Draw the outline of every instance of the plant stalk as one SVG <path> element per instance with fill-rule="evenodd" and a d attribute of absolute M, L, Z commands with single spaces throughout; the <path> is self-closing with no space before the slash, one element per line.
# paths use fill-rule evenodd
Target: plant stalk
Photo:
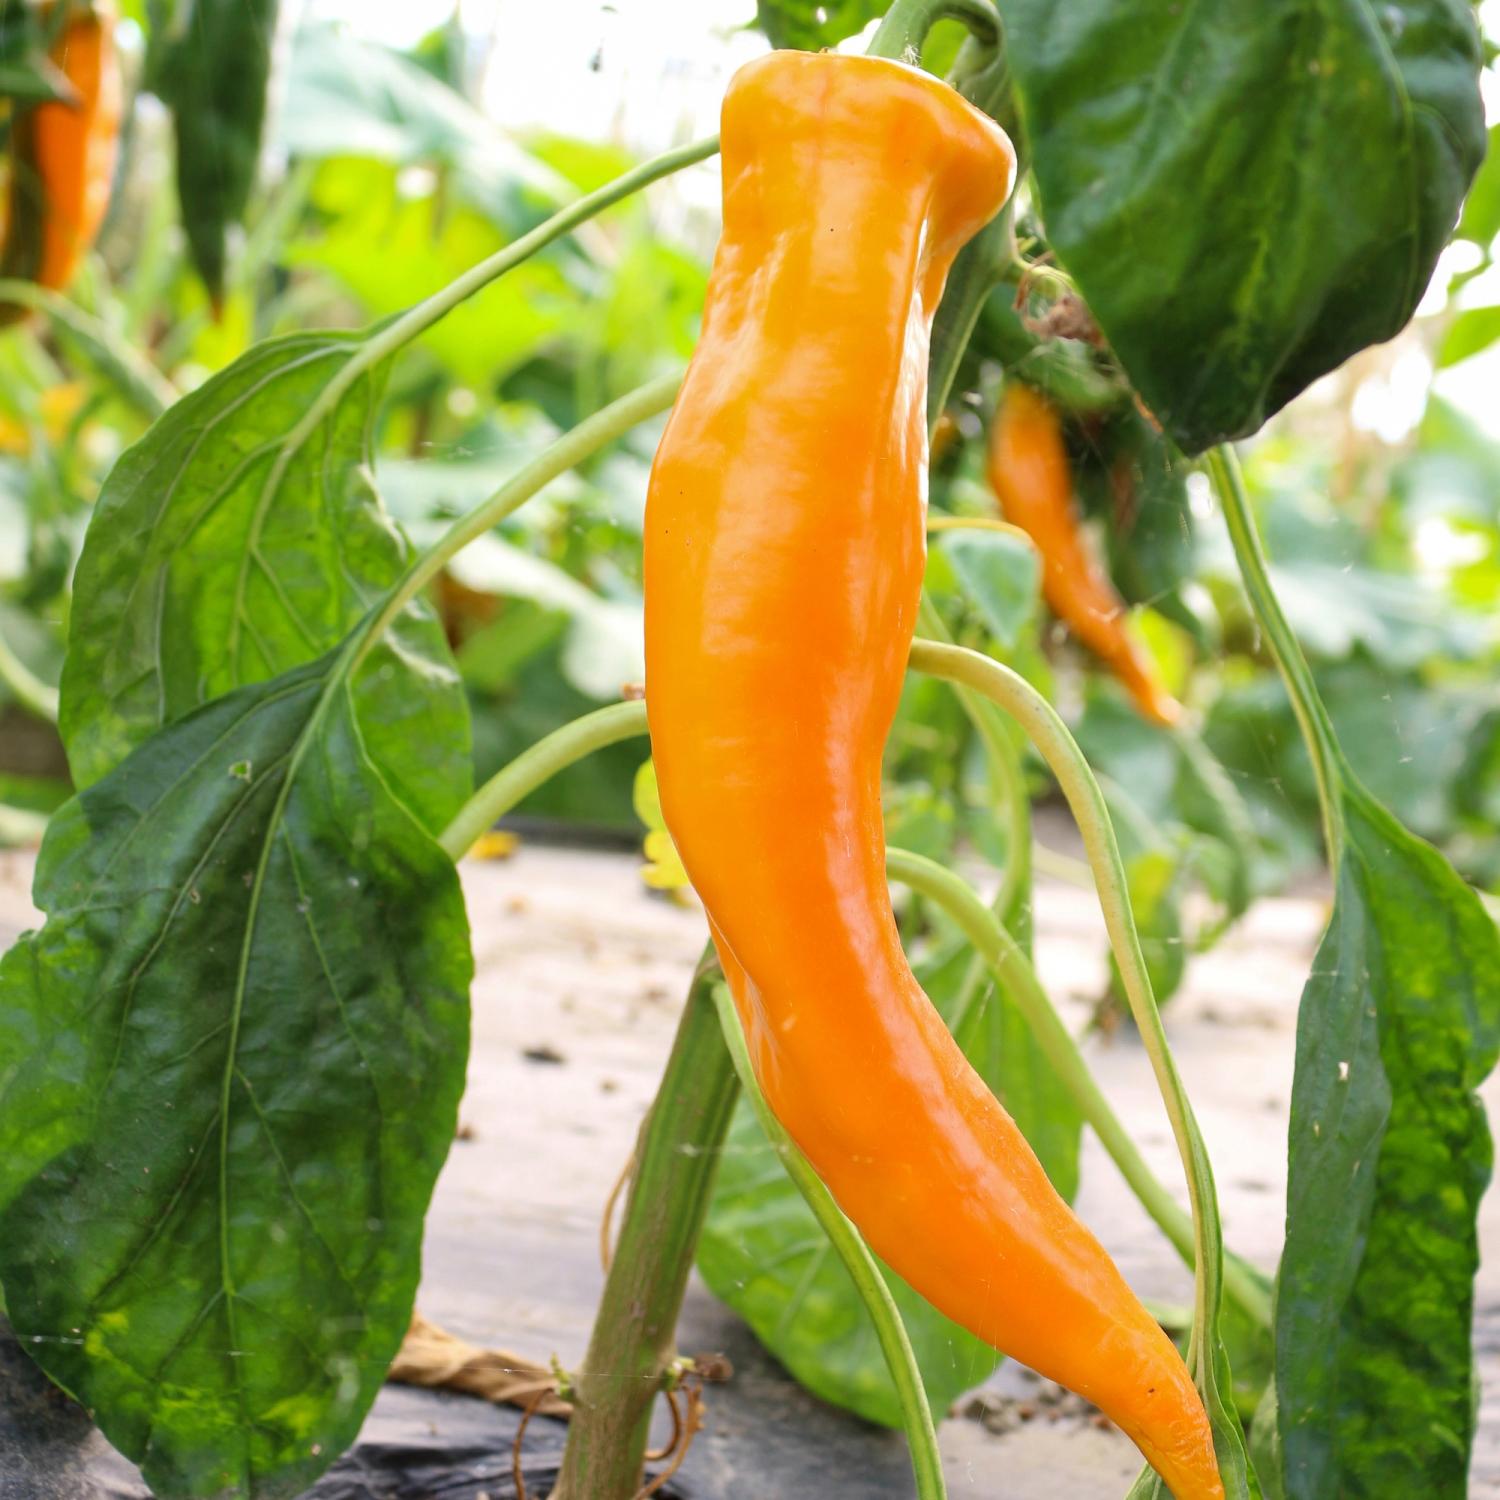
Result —
<path fill-rule="evenodd" d="M 295 452 L 364 373 L 417 338 L 463 302 L 549 244 L 607 208 L 656 181 L 717 153 L 720 144 L 716 135 L 657 156 L 572 203 L 535 228 L 476 265 L 437 292 L 380 328 L 325 386 L 283 444 L 286 451 Z"/>
<path fill-rule="evenodd" d="M 662 1080 L 641 1132 L 621 1229 L 598 1308 L 587 1355 L 570 1383 L 573 1410 L 560 1478 L 552 1500 L 630 1500 L 639 1491 L 654 1402 L 676 1369 L 675 1329 L 722 1146 L 739 1088 L 711 992 L 719 974 L 710 949 L 698 965 Z"/>
<path fill-rule="evenodd" d="M 401 612 L 460 550 L 520 507 L 546 485 L 645 419 L 669 408 L 684 375 L 680 369 L 642 385 L 579 423 L 518 471 L 487 500 L 453 523 L 447 532 L 412 564 L 362 634 L 354 665 L 371 649 Z"/>
<path fill-rule="evenodd" d="M 960 21 L 968 28 L 978 43 L 992 48 L 998 45 L 1000 36 L 999 18 L 991 0 L 894 0 L 875 33 L 867 50 L 867 55 L 902 60 L 918 56 L 929 32 L 938 21 L 948 19 Z"/>
<path fill-rule="evenodd" d="M 999 890 L 993 904 L 999 919 L 1029 953 L 1031 941 L 1032 835 L 1029 799 L 1020 755 L 1011 740 L 1004 719 L 995 705 L 963 684 L 956 684 L 959 700 L 984 745 L 1006 828 L 1006 859 Z M 935 641 L 951 645 L 951 636 L 929 595 L 924 591 L 919 604 L 918 629 Z"/>
<path fill-rule="evenodd" d="M 1343 844 L 1343 813 L 1337 790 L 1342 782 L 1342 755 L 1305 657 L 1274 592 L 1237 455 L 1232 447 L 1224 444 L 1208 453 L 1207 460 L 1247 595 L 1258 624 L 1264 632 L 1286 687 L 1314 768 L 1330 866 L 1337 869 Z"/>

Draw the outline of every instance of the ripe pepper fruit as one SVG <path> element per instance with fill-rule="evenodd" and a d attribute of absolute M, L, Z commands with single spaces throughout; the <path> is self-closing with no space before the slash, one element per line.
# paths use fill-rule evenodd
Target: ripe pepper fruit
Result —
<path fill-rule="evenodd" d="M 992 1344 L 1098 1403 L 1136 1442 L 1181 1500 L 1215 1500 L 1223 1494 L 1205 1411 L 1182 1359 L 1095 1239 L 1055 1191 L 1020 1131 L 963 1055 L 906 964 L 886 885 L 880 770 L 914 632 L 925 558 L 925 390 L 931 320 L 954 254 L 1005 202 L 1015 162 L 1004 132 L 933 77 L 885 59 L 785 51 L 749 63 L 731 80 L 722 111 L 723 232 L 711 276 L 700 342 L 656 456 L 648 491 L 645 548 L 647 706 L 664 819 L 703 903 L 766 1100 L 874 1250 L 936 1307 Z"/>
<path fill-rule="evenodd" d="M 70 4 L 50 54 L 75 91 L 76 99 L 48 101 L 20 112 L 13 121 L 9 156 L 9 198 L 4 245 L 0 250 L 0 275 L 32 281 L 57 291 L 66 287 L 98 232 L 107 210 L 117 155 L 122 111 L 122 88 L 112 10 L 100 0 L 91 5 Z M 0 308 L 0 321 L 13 321 L 21 310 Z"/>
<path fill-rule="evenodd" d="M 1043 592 L 1050 609 L 1113 671 L 1144 716 L 1165 727 L 1180 720 L 1181 707 L 1163 685 L 1148 654 L 1125 627 L 1127 609 L 1082 533 L 1058 411 L 1044 395 L 1017 381 L 1009 382 L 991 428 L 987 470 L 1005 518 L 1026 532 L 1036 545 L 1043 561 Z"/>

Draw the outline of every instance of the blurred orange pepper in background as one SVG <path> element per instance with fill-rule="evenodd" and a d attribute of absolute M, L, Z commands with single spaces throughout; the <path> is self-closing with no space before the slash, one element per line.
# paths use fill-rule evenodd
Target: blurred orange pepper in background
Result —
<path fill-rule="evenodd" d="M 1030 535 L 1043 560 L 1043 592 L 1049 607 L 1115 674 L 1144 716 L 1160 725 L 1171 726 L 1181 719 L 1181 706 L 1166 689 L 1149 654 L 1127 628 L 1128 609 L 1083 535 L 1058 410 L 1044 395 L 1015 380 L 1008 382 L 991 428 L 987 469 L 1004 517 Z"/>
<path fill-rule="evenodd" d="M 56 291 L 66 287 L 98 232 L 108 207 L 117 156 L 122 113 L 122 83 L 114 35 L 114 12 L 104 0 L 86 6 L 67 0 L 68 10 L 50 54 L 75 91 L 75 100 L 53 100 L 18 111 L 13 120 L 10 139 L 8 201 L 4 241 L 0 249 L 0 276 L 31 281 Z M 24 310 L 0 305 L 0 321 L 14 321 Z"/>

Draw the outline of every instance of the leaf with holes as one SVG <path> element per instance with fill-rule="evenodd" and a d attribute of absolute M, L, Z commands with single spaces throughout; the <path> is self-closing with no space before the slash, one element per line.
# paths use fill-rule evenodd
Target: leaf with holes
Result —
<path fill-rule="evenodd" d="M 370 746 L 411 721 L 424 704 L 423 668 L 381 644 L 355 673 L 347 649 L 227 696 L 165 728 L 55 816 L 40 854 L 35 895 L 48 920 L 0 961 L 0 1277 L 11 1322 L 48 1374 L 84 1403 L 161 1496 L 295 1496 L 352 1441 L 407 1327 L 418 1276 L 423 1215 L 453 1134 L 465 1068 L 471 964 L 462 898 L 453 866 L 388 781 Z"/>
<path fill-rule="evenodd" d="M 384 367 L 364 368 L 369 335 L 322 331 L 275 339 L 259 345 L 172 408 L 118 461 L 102 488 L 77 569 L 59 721 L 76 784 L 90 786 L 157 730 L 234 688 L 271 678 L 331 651 L 405 568 L 408 548 L 374 492 L 370 437 L 384 383 Z M 382 738 L 376 759 L 432 832 L 442 828 L 468 792 L 469 731 L 461 697 L 429 692 L 426 712 L 443 711 L 419 736 L 399 731 Z M 454 672 L 441 632 L 420 609 L 411 608 L 397 625 L 395 638 L 406 656 L 439 683 Z"/>
<path fill-rule="evenodd" d="M 1335 909 L 1301 1001 L 1291 1115 L 1287 1234 L 1280 1273 L 1276 1325 L 1277 1416 L 1287 1500 L 1420 1495 L 1456 1499 L 1466 1494 L 1468 1458 L 1474 1435 L 1473 1280 L 1478 1263 L 1476 1212 L 1491 1172 L 1493 1146 L 1476 1089 L 1494 1066 L 1500 1043 L 1500 933 L 1480 902 L 1434 849 L 1413 837 L 1346 774 L 1340 792 L 1346 832 Z"/>
<path fill-rule="evenodd" d="M 1393 336 L 1415 309 L 1485 150 L 1484 114 L 1479 91 L 1480 39 L 1469 0 L 1195 0 L 1068 0 L 998 0 L 1049 244 L 1076 282 L 1137 390 L 1171 436 L 1190 454 L 1257 428 L 1267 416 L 1357 350 Z"/>

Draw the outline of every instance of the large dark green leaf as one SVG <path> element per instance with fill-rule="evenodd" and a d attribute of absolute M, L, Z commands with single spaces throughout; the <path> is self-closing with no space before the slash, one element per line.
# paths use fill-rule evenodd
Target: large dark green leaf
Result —
<path fill-rule="evenodd" d="M 280 0 L 193 0 L 175 6 L 153 31 L 152 85 L 173 111 L 177 183 L 183 225 L 192 260 L 215 304 L 223 297 L 230 228 L 241 221 L 254 183 L 261 149 Z"/>
<path fill-rule="evenodd" d="M 1500 935 L 1481 904 L 1435 851 L 1413 837 L 1351 781 L 1341 793 L 1347 832 L 1333 916 L 1301 1002 L 1292 1106 L 1287 1234 L 1277 1305 L 1277 1388 L 1286 1495 L 1292 1500 L 1393 1500 L 1419 1494 L 1438 1500 L 1462 1500 L 1475 1421 L 1471 1340 L 1478 1203 L 1490 1176 L 1493 1147 L 1475 1088 L 1493 1067 L 1500 1044 Z"/>
<path fill-rule="evenodd" d="M 10 1319 L 46 1371 L 84 1403 L 161 1496 L 294 1496 L 351 1441 L 406 1327 L 418 1277 L 422 1220 L 453 1131 L 465 1067 L 470 960 L 462 899 L 453 867 L 388 781 L 374 746 L 412 729 L 454 687 L 394 644 L 378 646 L 351 682 L 346 651 L 229 695 L 165 728 L 57 814 L 41 853 L 35 895 L 48 920 L 0 962 L 0 1273 Z"/>
<path fill-rule="evenodd" d="M 698 1268 L 709 1288 L 746 1320 L 761 1341 L 809 1390 L 874 1422 L 901 1427 L 901 1411 L 870 1321 L 847 1273 L 743 1100 L 733 1119 L 698 1251 Z M 1061 1192 L 1071 1199 L 1078 1182 L 1079 1118 L 1056 1084 L 1016 1009 L 982 992 L 955 1032 L 966 1053 L 1017 1119 Z M 934 1411 L 941 1415 L 955 1397 L 982 1381 L 1000 1361 L 996 1351 L 938 1312 L 887 1268 L 886 1278 L 903 1319 Z M 950 1014 L 964 987 L 970 952 L 962 946 L 944 963 L 921 976 L 936 1004 Z"/>
<path fill-rule="evenodd" d="M 1268 415 L 1356 350 L 1396 333 L 1416 306 L 1485 149 L 1477 24 L 1465 0 L 1219 0 L 1212 4 L 1157 0 L 1122 6 L 1117 0 L 999 0 L 1050 245 L 1074 278 L 1138 391 L 1171 435 L 1190 453 L 1257 428 Z"/>
<path fill-rule="evenodd" d="M 297 427 L 332 380 L 366 347 L 364 335 L 320 331 L 262 343 L 171 409 L 120 459 L 106 481 L 90 525 L 76 577 L 59 721 L 77 784 L 90 786 L 161 727 L 241 685 L 267 680 L 323 654 L 340 641 L 406 567 L 408 550 L 373 489 L 369 440 L 383 385 L 383 370 L 362 372 L 323 419 L 305 433 Z M 374 747 L 375 758 L 431 830 L 442 828 L 468 791 L 468 728 L 459 697 L 441 694 L 420 737 L 397 727 Z M 440 680 L 453 672 L 441 631 L 414 609 L 396 627 L 403 649 Z"/>

